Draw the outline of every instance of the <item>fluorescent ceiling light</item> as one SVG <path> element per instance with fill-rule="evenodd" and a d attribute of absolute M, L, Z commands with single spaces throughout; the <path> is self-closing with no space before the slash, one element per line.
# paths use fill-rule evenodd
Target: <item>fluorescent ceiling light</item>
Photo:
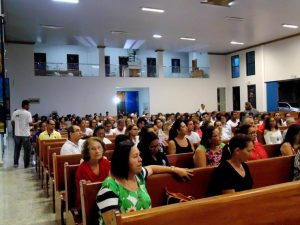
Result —
<path fill-rule="evenodd" d="M 116 31 L 111 31 L 111 34 L 129 34 L 129 32 L 118 30 Z"/>
<path fill-rule="evenodd" d="M 282 26 L 286 28 L 298 29 L 297 28 L 299 27 L 297 25 L 287 24 L 283 24 Z"/>
<path fill-rule="evenodd" d="M 195 41 L 196 39 L 195 38 L 185 37 L 181 37 L 180 39 L 182 40 Z"/>
<path fill-rule="evenodd" d="M 79 2 L 79 0 L 53 0 L 51 1 L 58 2 L 69 3 L 74 4 L 78 4 Z"/>
<path fill-rule="evenodd" d="M 244 43 L 242 42 L 231 41 L 230 44 L 235 45 L 244 45 Z"/>
<path fill-rule="evenodd" d="M 144 44 L 145 40 L 140 40 L 136 41 L 134 45 L 133 44 L 132 49 L 138 49 Z"/>
<path fill-rule="evenodd" d="M 160 13 L 164 13 L 165 11 L 166 10 L 152 8 L 142 7 L 141 10 L 144 11 L 153 12 Z"/>
<path fill-rule="evenodd" d="M 125 43 L 123 48 L 126 49 L 131 49 L 135 42 L 135 40 L 131 39 L 127 39 Z"/>
<path fill-rule="evenodd" d="M 235 3 L 235 1 L 232 1 L 228 3 L 228 6 L 233 6 Z"/>
<path fill-rule="evenodd" d="M 39 25 L 43 28 L 48 29 L 63 29 L 64 27 L 63 26 L 49 25 Z"/>
<path fill-rule="evenodd" d="M 154 34 L 153 37 L 154 38 L 158 39 L 163 37 L 161 36 L 163 35 L 155 34 Z"/>

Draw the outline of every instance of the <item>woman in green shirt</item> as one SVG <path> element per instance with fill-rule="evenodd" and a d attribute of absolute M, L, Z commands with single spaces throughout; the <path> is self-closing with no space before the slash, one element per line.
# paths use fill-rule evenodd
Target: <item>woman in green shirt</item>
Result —
<path fill-rule="evenodd" d="M 185 180 L 189 180 L 191 178 L 192 174 L 191 170 L 183 169 L 183 168 L 159 166 L 154 165 L 142 167 L 142 160 L 138 148 L 129 140 L 125 140 L 119 144 L 119 147 L 115 149 L 111 161 L 111 176 L 105 179 L 99 192 L 96 201 L 100 211 L 100 216 L 99 220 L 100 224 L 111 225 L 114 217 L 114 211 L 118 210 L 122 213 L 151 208 L 151 200 L 146 188 L 145 179 L 153 174 L 162 173 L 174 173 L 176 174 Z"/>

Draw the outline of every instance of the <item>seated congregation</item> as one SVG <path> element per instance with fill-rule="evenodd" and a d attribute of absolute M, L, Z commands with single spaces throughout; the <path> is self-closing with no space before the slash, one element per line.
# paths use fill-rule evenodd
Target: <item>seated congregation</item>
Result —
<path fill-rule="evenodd" d="M 88 224 L 121 224 L 123 219 L 130 224 L 130 219 L 122 214 L 134 211 L 145 210 L 140 218 L 139 213 L 133 214 L 135 219 L 143 221 L 147 211 L 153 213 L 146 220 L 158 213 L 160 218 L 164 213 L 176 213 L 177 207 L 168 208 L 160 214 L 154 209 L 167 203 L 194 200 L 196 208 L 207 204 L 204 199 L 219 199 L 211 196 L 245 191 L 256 197 L 255 192 L 251 192 L 251 188 L 260 188 L 292 181 L 300 179 L 300 154 L 298 150 L 300 146 L 300 124 L 293 116 L 278 113 L 262 114 L 254 114 L 250 112 L 239 112 L 223 113 L 219 112 L 203 113 L 198 112 L 191 114 L 179 114 L 153 115 L 145 114 L 140 117 L 136 115 L 120 115 L 116 118 L 107 114 L 105 117 L 88 115 L 83 118 L 73 115 L 60 117 L 56 114 L 42 120 L 41 124 L 33 133 L 36 152 L 39 163 L 37 169 L 41 170 L 42 183 L 48 189 L 48 180 L 43 180 L 48 177 L 52 177 L 52 185 L 53 209 L 57 215 L 57 220 L 63 224 L 66 217 L 67 224 L 83 223 Z M 71 177 L 66 177 L 64 165 L 67 161 L 68 166 L 75 165 Z M 264 197 L 271 195 L 268 189 L 261 189 Z M 179 203 L 193 208 L 194 204 L 186 203 Z M 85 193 L 90 187 L 91 195 Z M 71 155 L 77 158 L 69 161 Z M 52 154 L 56 147 L 60 150 Z M 73 185 L 66 184 L 68 179 Z M 67 213 L 65 217 L 63 213 L 65 209 Z M 63 162 L 58 166 L 59 160 Z M 279 128 L 279 120 L 282 124 Z M 90 203 L 93 197 L 94 203 Z M 48 175 L 43 173 L 47 170 Z M 176 199 L 172 201 L 167 199 Z"/>

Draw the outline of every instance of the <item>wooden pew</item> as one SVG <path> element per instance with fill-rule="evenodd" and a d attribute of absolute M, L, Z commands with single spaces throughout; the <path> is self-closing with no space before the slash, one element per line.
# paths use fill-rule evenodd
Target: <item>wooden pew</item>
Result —
<path fill-rule="evenodd" d="M 281 154 L 280 150 L 281 144 L 275 144 L 273 145 L 265 145 L 263 146 L 266 151 L 269 158 L 272 157 L 276 157 L 281 156 Z"/>
<path fill-rule="evenodd" d="M 80 164 L 73 165 L 69 165 L 67 161 L 64 165 L 65 188 L 66 208 L 66 223 L 67 225 L 71 225 L 80 224 L 82 221 L 81 215 L 79 213 L 76 208 L 76 191 L 77 193 L 76 186 L 76 173 L 78 168 Z"/>
<path fill-rule="evenodd" d="M 165 202 L 165 188 L 167 187 L 169 191 L 174 192 L 179 192 L 185 195 L 190 195 L 196 198 L 196 199 L 203 198 L 208 196 L 208 188 L 211 181 L 212 177 L 215 167 L 207 167 L 205 168 L 197 168 L 193 170 L 194 175 L 191 181 L 184 183 L 179 179 L 171 174 L 160 174 L 149 177 L 146 184 L 148 192 L 151 197 L 152 203 L 152 207 L 162 206 Z M 293 168 L 294 157 L 293 156 L 289 157 L 281 157 L 271 158 L 260 160 L 256 160 L 247 162 L 253 178 L 254 182 L 254 188 L 281 183 L 287 182 L 292 180 Z"/>
<path fill-rule="evenodd" d="M 99 219 L 98 209 L 96 203 L 96 198 L 97 194 L 100 189 L 101 185 L 101 182 L 89 183 L 85 182 L 87 181 L 82 180 L 80 184 L 81 203 L 82 211 L 82 219 L 83 225 L 91 225 L 96 224 L 98 225 L 98 217 Z"/>
<path fill-rule="evenodd" d="M 43 170 L 42 168 L 43 173 L 42 177 L 46 178 L 41 180 L 44 182 L 45 186 L 44 186 L 46 190 L 46 196 L 49 197 L 49 180 L 50 176 L 49 167 L 49 159 L 48 155 L 49 149 L 54 148 L 61 148 L 64 143 L 65 142 L 53 142 L 49 143 L 46 143 L 44 146 L 44 150 L 42 151 L 43 165 Z"/>
<path fill-rule="evenodd" d="M 55 197 L 54 178 L 53 161 L 53 154 L 60 155 L 60 153 L 61 147 L 51 148 L 51 146 L 48 150 L 48 158 L 49 166 L 48 164 L 49 181 L 50 191 L 52 198 L 52 208 L 54 214 L 55 212 Z"/>
<path fill-rule="evenodd" d="M 194 168 L 193 155 L 195 154 L 193 152 L 189 153 L 175 154 L 167 155 L 167 158 L 171 166 L 173 166 L 185 168 Z"/>
<path fill-rule="evenodd" d="M 259 142 L 264 145 L 265 143 L 264 136 L 264 132 L 259 130 L 255 131 L 257 132 L 257 138 L 258 142 Z"/>
<path fill-rule="evenodd" d="M 106 144 L 105 146 L 106 150 L 114 150 L 115 146 L 115 143 L 110 143 L 112 144 Z"/>
<path fill-rule="evenodd" d="M 123 214 L 117 213 L 116 218 L 116 225 L 159 225 L 174 224 L 179 225 L 188 223 L 190 225 L 210 225 L 223 224 L 240 225 L 257 224 L 261 225 L 278 224 L 282 224 L 295 225 L 299 224 L 300 218 L 299 211 L 300 207 L 299 203 L 300 199 L 300 181 L 296 181 L 264 187 L 236 193 L 206 198 L 193 201 L 165 206 Z"/>
<path fill-rule="evenodd" d="M 63 213 L 65 209 L 65 189 L 64 170 L 64 166 L 65 162 L 68 162 L 70 166 L 71 165 L 79 164 L 81 159 L 82 159 L 82 155 L 80 154 L 66 155 L 56 155 L 54 152 L 53 157 L 54 181 L 55 185 L 54 184 L 55 190 L 55 205 L 56 219 L 60 224 L 64 224 L 64 218 Z"/>
<path fill-rule="evenodd" d="M 194 168 L 194 166 L 193 157 L 194 153 L 183 153 L 181 154 L 177 154 L 167 155 L 168 160 L 170 164 L 170 165 L 183 168 Z M 267 153 L 269 158 L 272 157 L 276 157 L 281 156 L 280 147 L 282 145 L 278 144 L 274 144 L 276 145 L 264 145 L 264 147 Z"/>
<path fill-rule="evenodd" d="M 38 139 L 38 163 L 39 167 L 38 169 L 39 173 L 39 177 L 41 177 L 41 186 L 43 189 L 44 179 L 44 157 L 47 157 L 47 153 L 46 155 L 45 152 L 48 146 L 51 146 L 51 144 L 56 143 L 63 143 L 67 140 L 65 139 L 56 139 L 42 140 Z"/>
<path fill-rule="evenodd" d="M 206 168 L 200 168 L 194 169 L 194 175 L 191 181 L 184 183 L 179 179 L 171 174 L 162 174 L 154 175 L 148 178 L 146 183 L 147 189 L 152 201 L 152 207 L 156 208 L 162 206 L 165 202 L 165 188 L 167 187 L 170 192 L 179 192 L 186 195 L 191 195 L 198 199 L 210 199 L 207 194 L 209 185 L 210 184 L 215 167 L 208 167 Z M 246 162 L 248 163 L 254 182 L 254 189 L 250 190 L 254 193 L 256 193 L 257 188 L 264 187 L 271 185 L 282 183 L 288 182 L 292 180 L 294 156 L 286 156 Z M 93 225 L 98 223 L 97 219 L 95 219 L 95 214 L 97 214 L 97 209 L 95 205 L 95 199 L 101 184 L 95 184 L 81 184 L 81 200 L 82 208 L 87 208 L 87 210 L 82 212 L 83 221 L 85 221 L 83 224 Z M 212 207 L 210 213 L 206 211 L 208 214 L 216 217 L 214 212 L 214 207 Z M 180 206 L 186 203 L 180 203 Z M 245 205 L 244 212 L 247 207 Z M 179 205 L 178 203 L 173 205 Z M 167 207 L 173 207 L 172 205 Z M 184 221 L 186 222 L 186 217 Z M 202 217 L 198 217 L 198 219 Z"/>

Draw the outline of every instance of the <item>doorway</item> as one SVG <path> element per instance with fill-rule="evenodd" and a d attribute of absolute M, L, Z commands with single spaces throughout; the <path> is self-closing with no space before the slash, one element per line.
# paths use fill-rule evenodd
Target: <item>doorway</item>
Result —
<path fill-rule="evenodd" d="M 119 59 L 119 76 L 121 77 L 125 77 L 125 68 L 129 67 L 128 66 L 128 63 L 129 57 L 124 57 L 120 56 Z"/>
<path fill-rule="evenodd" d="M 222 112 L 226 111 L 226 90 L 223 86 L 222 88 L 217 88 L 217 103 L 218 111 L 224 111 Z"/>
<path fill-rule="evenodd" d="M 156 58 L 147 58 L 147 77 L 156 77 Z"/>
<path fill-rule="evenodd" d="M 120 112 L 127 114 L 130 113 L 138 113 L 139 115 L 144 112 L 146 112 L 150 113 L 149 104 L 150 100 L 149 99 L 149 88 L 117 88 L 116 92 L 118 97 L 120 101 L 117 105 L 117 111 Z"/>
<path fill-rule="evenodd" d="M 240 87 L 238 86 L 234 87 L 233 88 L 233 110 L 236 111 L 240 111 Z"/>

